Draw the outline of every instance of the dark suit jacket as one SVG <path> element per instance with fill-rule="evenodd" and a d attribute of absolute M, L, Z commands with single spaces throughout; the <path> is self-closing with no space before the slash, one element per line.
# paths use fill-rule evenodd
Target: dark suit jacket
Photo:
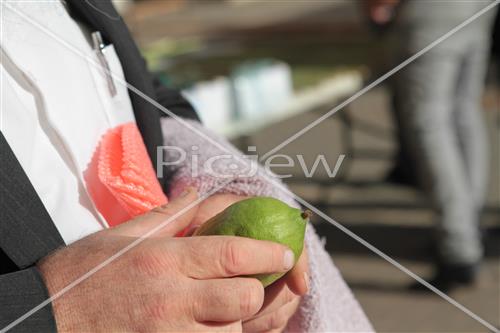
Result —
<path fill-rule="evenodd" d="M 2 134 L 0 133 L 0 314 L 0 330 L 48 298 L 47 290 L 41 277 L 35 266 L 36 262 L 58 248 L 65 245 L 63 240 L 30 182 Z M 108 17 L 119 17 L 109 0 L 66 0 L 72 16 L 87 25 L 93 31 L 100 31 L 107 43 L 113 43 L 121 62 L 127 82 L 178 115 L 187 118 L 198 119 L 190 104 L 177 92 L 164 87 L 148 73 L 146 66 L 122 19 L 114 20 Z M 137 123 L 151 158 L 156 155 L 156 146 L 163 144 L 160 126 L 160 117 L 165 116 L 162 112 L 138 95 L 129 92 Z M 13 328 L 13 331 L 37 332 L 56 331 L 56 326 L 50 303 Z M 168 175 L 161 182 L 165 190 L 168 185 L 165 181 Z"/>

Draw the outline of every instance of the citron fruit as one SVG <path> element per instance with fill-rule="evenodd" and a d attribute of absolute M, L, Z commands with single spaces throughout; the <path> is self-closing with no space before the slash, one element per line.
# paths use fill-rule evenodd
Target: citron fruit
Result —
<path fill-rule="evenodd" d="M 223 211 L 210 219 L 195 231 L 194 236 L 218 235 L 222 235 L 246 237 L 259 240 L 263 240 L 275 242 L 285 245 L 293 251 L 296 262 L 301 254 L 303 249 L 305 232 L 306 226 L 310 215 L 309 211 L 303 212 L 299 209 L 291 207 L 279 200 L 268 197 L 254 197 L 237 202 L 228 207 Z M 254 276 L 260 280 L 265 287 L 271 284 L 284 275 L 284 273 L 277 273 Z"/>

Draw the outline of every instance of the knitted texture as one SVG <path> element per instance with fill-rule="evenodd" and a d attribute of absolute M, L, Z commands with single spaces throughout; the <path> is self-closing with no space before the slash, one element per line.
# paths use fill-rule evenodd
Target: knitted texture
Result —
<path fill-rule="evenodd" d="M 104 134 L 84 175 L 89 193 L 96 207 L 111 227 L 127 221 L 134 217 L 145 213 L 156 207 L 167 203 L 168 201 L 158 181 L 139 130 L 134 122 L 123 124 L 111 129 Z"/>
<path fill-rule="evenodd" d="M 171 163 L 169 171 L 174 175 L 171 181 L 170 197 L 177 197 L 187 185 L 196 187 L 201 194 L 210 192 L 225 183 L 230 182 L 215 193 L 228 193 L 246 196 L 270 196 L 281 200 L 292 206 L 299 207 L 286 188 L 253 160 L 247 158 L 227 141 L 193 121 L 186 120 L 188 127 L 171 118 L 161 119 L 164 138 L 164 161 Z M 302 298 L 299 309 L 289 321 L 286 332 L 373 332 L 373 328 L 324 248 L 325 247 L 310 224 L 307 229 L 305 242 L 309 257 L 310 273 L 310 288 L 308 294 Z M 179 151 L 185 152 L 185 158 L 179 159 L 184 154 Z"/>

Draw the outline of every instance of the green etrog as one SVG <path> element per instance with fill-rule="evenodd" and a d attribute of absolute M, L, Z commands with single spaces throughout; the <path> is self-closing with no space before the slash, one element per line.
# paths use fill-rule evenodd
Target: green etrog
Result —
<path fill-rule="evenodd" d="M 195 231 L 194 236 L 211 235 L 224 235 L 246 237 L 259 240 L 273 241 L 287 246 L 292 250 L 297 261 L 302 253 L 306 226 L 311 212 L 303 212 L 299 209 L 293 208 L 281 201 L 270 197 L 254 197 L 234 203 L 223 211 L 212 218 Z M 262 283 L 265 287 L 271 284 L 284 275 L 283 273 L 256 276 Z"/>

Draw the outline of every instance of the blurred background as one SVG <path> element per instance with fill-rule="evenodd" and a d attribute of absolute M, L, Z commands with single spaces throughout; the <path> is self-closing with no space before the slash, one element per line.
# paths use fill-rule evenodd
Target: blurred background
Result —
<path fill-rule="evenodd" d="M 304 1 L 298 0 L 262 1 L 226 0 L 144 0 L 116 2 L 152 70 L 167 85 L 181 90 L 196 107 L 205 125 L 225 136 L 244 151 L 250 146 L 256 146 L 259 154 L 265 153 L 401 62 L 401 46 L 407 42 L 389 10 L 369 14 L 363 1 Z M 292 156 L 302 154 L 307 164 L 312 165 L 318 154 L 324 154 L 332 167 L 342 153 L 346 155 L 337 175 L 331 179 L 320 165 L 313 178 L 309 180 L 295 168 L 293 177 L 285 179 L 293 191 L 425 279 L 432 275 L 434 227 L 440 218 L 411 171 L 412 164 L 401 157 L 401 138 L 394 112 L 394 80 L 390 79 L 374 88 L 278 152 Z M 326 222 L 318 220 L 314 222 L 331 255 L 377 330 L 381 332 L 486 332 L 486 328 L 434 294 L 410 292 L 408 288 L 412 279 Z M 491 52 L 483 91 L 480 97 L 481 112 L 486 121 L 489 155 L 488 188 L 481 220 L 485 257 L 475 285 L 452 289 L 451 296 L 489 322 L 499 326 L 500 310 L 500 199 L 499 160 L 500 146 L 499 69 L 495 53 Z M 443 31 L 428 37 L 431 42 L 457 25 L 450 21 Z M 460 11 L 463 1 L 449 1 L 450 9 Z M 427 1 L 428 12 L 432 14 L 439 1 Z M 487 35 L 493 33 L 493 25 Z"/>

